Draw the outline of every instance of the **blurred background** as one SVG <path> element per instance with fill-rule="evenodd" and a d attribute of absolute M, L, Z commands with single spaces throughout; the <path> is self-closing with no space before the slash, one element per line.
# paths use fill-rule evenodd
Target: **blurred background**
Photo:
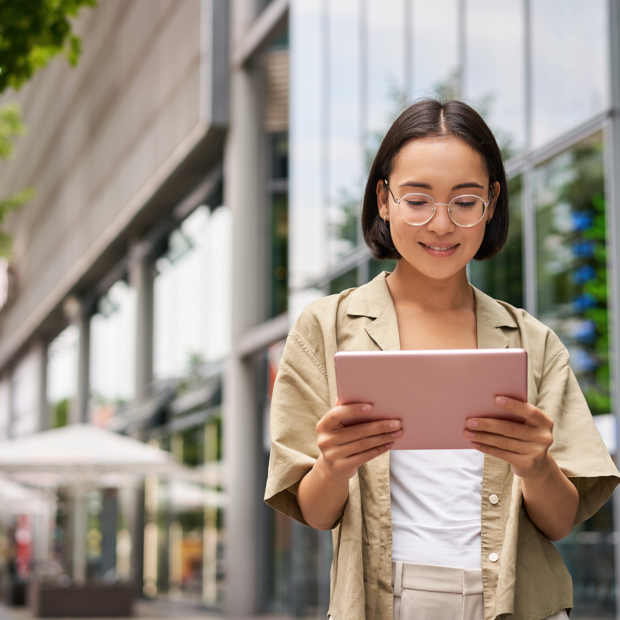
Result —
<path fill-rule="evenodd" d="M 360 215 L 365 176 L 386 129 L 406 105 L 423 96 L 464 99 L 483 115 L 501 144 L 509 177 L 511 228 L 508 243 L 498 257 L 468 266 L 471 282 L 492 296 L 524 308 L 554 329 L 570 351 L 571 363 L 609 450 L 615 455 L 617 402 L 613 387 L 620 384 L 620 198 L 620 9 L 617 0 L 105 0 L 97 2 L 68 1 L 74 65 L 54 53 L 21 82 L 1 84 L 0 110 L 9 110 L 11 158 L 0 162 L 0 212 L 6 256 L 0 260 L 0 440 L 13 441 L 71 424 L 86 423 L 159 447 L 200 475 L 200 485 L 188 486 L 151 474 L 132 487 L 101 482 L 80 501 L 71 486 L 56 485 L 48 525 L 29 507 L 5 510 L 2 519 L 2 573 L 5 593 L 54 569 L 58 582 L 67 586 L 79 575 L 89 583 L 129 582 L 139 596 L 198 610 L 249 615 L 265 613 L 308 618 L 324 617 L 328 605 L 331 533 L 311 530 L 271 510 L 262 501 L 269 454 L 269 408 L 272 387 L 287 331 L 305 304 L 318 297 L 362 284 L 395 264 L 372 259 L 361 238 Z M 575 618 L 617 618 L 620 513 L 611 502 L 557 545 L 574 578 Z"/>

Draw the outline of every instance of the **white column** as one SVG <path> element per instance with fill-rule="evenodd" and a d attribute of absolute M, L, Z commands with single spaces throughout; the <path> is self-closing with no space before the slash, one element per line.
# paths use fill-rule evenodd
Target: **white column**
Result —
<path fill-rule="evenodd" d="M 135 290 L 137 299 L 136 321 L 135 394 L 135 400 L 138 404 L 147 398 L 153 378 L 153 294 L 154 276 L 150 245 L 145 242 L 135 242 L 130 249 L 129 279 L 131 287 Z"/>
<path fill-rule="evenodd" d="M 73 499 L 74 503 L 72 530 L 73 566 L 73 579 L 76 584 L 84 584 L 86 577 L 86 551 L 87 515 L 86 494 L 84 490 L 75 488 L 73 493 L 74 495 Z"/>
<path fill-rule="evenodd" d="M 236 351 L 236 344 L 243 333 L 265 319 L 266 301 L 266 224 L 264 198 L 264 181 L 261 115 L 261 91 L 258 72 L 251 65 L 231 69 L 231 98 L 230 128 L 225 147 L 225 204 L 231 208 L 233 216 L 232 313 L 233 348 L 227 364 L 224 388 L 224 455 L 226 466 L 226 483 L 229 502 L 226 514 L 228 565 L 226 615 L 254 614 L 258 609 L 259 602 L 258 581 L 258 512 L 261 492 L 258 486 L 257 466 L 260 442 L 259 414 L 255 392 L 255 379 L 252 365 Z M 233 0 L 231 4 L 231 26 L 233 51 L 245 34 L 257 11 L 256 0 Z"/>
<path fill-rule="evenodd" d="M 612 113 L 605 126 L 606 171 L 607 228 L 609 232 L 608 246 L 611 255 L 609 265 L 608 279 L 610 295 L 609 311 L 611 336 L 610 340 L 612 407 L 616 417 L 616 424 L 618 435 L 617 446 L 620 446 L 620 268 L 620 215 L 618 211 L 620 203 L 620 118 L 620 7 L 617 0 L 608 0 L 610 89 Z M 616 490 L 613 499 L 615 545 L 616 617 L 620 620 L 620 543 L 618 539 L 620 531 L 620 492 Z M 616 448 L 616 463 L 618 463 L 619 448 Z"/>

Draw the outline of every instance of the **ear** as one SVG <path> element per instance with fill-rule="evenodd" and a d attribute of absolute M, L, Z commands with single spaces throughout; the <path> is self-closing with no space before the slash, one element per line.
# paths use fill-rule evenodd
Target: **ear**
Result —
<path fill-rule="evenodd" d="M 389 195 L 388 191 L 383 179 L 380 179 L 377 183 L 376 187 L 377 203 L 378 207 L 379 215 L 382 219 L 385 217 L 389 216 L 389 203 L 388 199 Z"/>
<path fill-rule="evenodd" d="M 491 220 L 493 218 L 498 199 L 501 189 L 500 183 L 496 180 L 491 187 L 491 201 L 488 208 L 488 220 Z"/>

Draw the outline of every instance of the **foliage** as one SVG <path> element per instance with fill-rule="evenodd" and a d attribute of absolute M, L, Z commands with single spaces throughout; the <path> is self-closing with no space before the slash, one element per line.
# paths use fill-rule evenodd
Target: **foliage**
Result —
<path fill-rule="evenodd" d="M 69 18 L 76 16 L 83 6 L 95 6 L 97 0 L 0 0 L 0 94 L 10 88 L 17 90 L 56 55 L 64 52 L 70 64 L 75 67 L 81 52 L 81 39 L 73 33 Z M 0 160 L 6 160 L 12 157 L 16 140 L 25 133 L 25 126 L 22 121 L 19 105 L 14 102 L 0 107 Z M 34 188 L 28 187 L 0 199 L 0 224 L 8 214 L 33 199 Z M 0 230 L 0 256 L 9 256 L 13 238 Z"/>
<path fill-rule="evenodd" d="M 56 403 L 53 408 L 52 420 L 52 424 L 53 428 L 58 428 L 63 427 L 67 425 L 69 420 L 69 415 L 70 399 L 64 398 Z"/>
<path fill-rule="evenodd" d="M 4 106 L 0 107 L 0 160 L 5 159 L 10 159 L 14 153 L 14 145 L 16 140 L 25 133 L 26 128 L 21 119 L 20 109 L 18 103 L 11 103 Z M 0 222 L 4 221 L 7 214 L 23 205 L 28 201 L 32 199 L 35 191 L 31 187 L 15 192 L 4 198 L 0 198 Z M 12 238 L 7 234 L 0 230 L 0 256 L 8 256 L 12 245 Z"/>
<path fill-rule="evenodd" d="M 64 52 L 70 64 L 75 67 L 81 52 L 81 39 L 73 33 L 69 18 L 77 16 L 80 9 L 85 6 L 95 6 L 96 0 L 0 0 L 0 94 L 9 88 L 18 89 L 55 56 Z"/>

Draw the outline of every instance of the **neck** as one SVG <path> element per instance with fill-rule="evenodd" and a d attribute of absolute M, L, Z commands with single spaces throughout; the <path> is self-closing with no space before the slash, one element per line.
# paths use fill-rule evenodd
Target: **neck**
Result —
<path fill-rule="evenodd" d="M 475 307 L 475 300 L 473 291 L 467 279 L 466 268 L 446 279 L 438 279 L 430 278 L 413 267 L 401 258 L 392 274 L 388 276 L 386 282 L 395 304 L 407 306 L 414 306 L 421 310 L 431 312 L 451 312 L 470 309 Z"/>

